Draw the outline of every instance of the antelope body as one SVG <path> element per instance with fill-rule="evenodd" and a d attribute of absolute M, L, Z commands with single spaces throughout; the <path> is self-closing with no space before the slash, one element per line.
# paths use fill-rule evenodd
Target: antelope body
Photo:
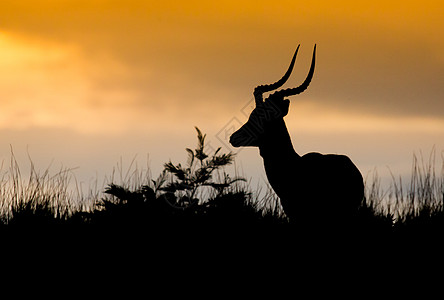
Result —
<path fill-rule="evenodd" d="M 263 100 L 263 94 L 274 90 L 282 86 L 288 79 L 293 68 L 299 47 L 298 47 L 287 71 L 283 77 L 273 84 L 255 87 L 254 94 L 256 106 L 246 123 L 230 137 L 230 142 L 234 147 L 257 146 L 263 159 L 266 173 L 269 183 L 279 197 L 285 213 L 292 222 L 312 220 L 346 220 L 356 212 L 364 196 L 364 188 L 362 176 L 358 169 L 347 156 L 341 155 L 310 153 L 301 156 L 296 153 L 283 118 L 287 115 L 290 102 L 286 97 L 303 92 L 309 85 L 314 74 L 316 47 L 314 48 L 311 66 L 307 78 L 299 87 L 280 90 L 273 93 Z"/>

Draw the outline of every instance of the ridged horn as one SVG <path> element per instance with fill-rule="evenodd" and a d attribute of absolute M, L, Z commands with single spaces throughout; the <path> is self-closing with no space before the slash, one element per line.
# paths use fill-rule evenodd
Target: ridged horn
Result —
<path fill-rule="evenodd" d="M 277 91 L 274 93 L 270 95 L 270 99 L 273 95 L 274 97 L 278 96 L 285 97 L 302 93 L 303 91 L 307 89 L 313 77 L 315 66 L 316 45 L 315 43 L 313 54 L 311 66 L 308 74 L 304 82 L 299 86 L 295 88 L 290 88 L 282 90 Z"/>
<path fill-rule="evenodd" d="M 263 85 L 257 86 L 254 90 L 254 94 L 256 105 L 263 103 L 263 93 L 269 92 L 274 90 L 282 86 L 288 79 L 291 74 L 292 71 L 295 63 L 295 60 L 300 46 L 299 44 L 291 61 L 290 65 L 283 77 L 276 82 L 272 84 L 267 85 Z"/>

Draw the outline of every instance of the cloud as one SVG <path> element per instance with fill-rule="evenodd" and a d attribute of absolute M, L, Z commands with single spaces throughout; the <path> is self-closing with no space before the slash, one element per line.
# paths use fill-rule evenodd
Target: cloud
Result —
<path fill-rule="evenodd" d="M 32 103 L 23 100 L 29 108 L 17 110 L 13 118 L 24 124 L 49 123 L 89 130 L 109 126 L 114 130 L 130 127 L 131 122 L 148 126 L 162 122 L 173 124 L 178 117 L 193 119 L 215 117 L 222 119 L 231 117 L 233 109 L 250 99 L 254 86 L 276 80 L 282 75 L 297 44 L 302 43 L 295 70 L 287 85 L 297 85 L 303 80 L 308 69 L 313 43 L 318 43 L 318 56 L 315 77 L 308 91 L 292 100 L 303 103 L 310 102 L 320 107 L 349 114 L 373 114 L 379 116 L 403 116 L 423 118 L 444 118 L 444 88 L 440 81 L 444 77 L 443 44 L 440 38 L 443 28 L 443 22 L 436 12 L 438 8 L 427 2 L 420 6 L 409 2 L 400 7 L 382 1 L 365 6 L 349 0 L 338 3 L 318 1 L 302 5 L 294 1 L 283 1 L 271 4 L 265 1 L 244 2 L 224 1 L 218 3 L 135 1 L 5 1 L 0 12 L 2 27 L 30 42 L 34 39 L 45 41 L 40 50 L 31 46 L 41 58 L 40 62 L 26 60 L 14 69 L 20 78 L 12 79 L 4 71 L 1 75 L 6 86 L 2 93 L 2 101 L 20 103 L 21 99 L 33 99 Z M 49 60 L 41 51 L 59 53 Z M 17 82 L 27 84 L 27 89 L 21 89 Z M 82 122 L 75 120 L 81 115 Z"/>

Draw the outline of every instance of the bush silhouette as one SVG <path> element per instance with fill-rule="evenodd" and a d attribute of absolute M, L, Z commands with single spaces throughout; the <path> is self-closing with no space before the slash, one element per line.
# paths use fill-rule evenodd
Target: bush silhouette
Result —
<path fill-rule="evenodd" d="M 233 162 L 234 156 L 232 152 L 221 154 L 219 148 L 212 154 L 207 153 L 205 147 L 205 135 L 196 127 L 198 143 L 196 149 L 185 148 L 188 154 L 188 161 L 184 166 L 180 163 L 175 165 L 170 161 L 164 165 L 164 170 L 156 180 L 152 180 L 151 185 L 143 185 L 139 189 L 132 191 L 122 186 L 111 184 L 105 189 L 105 193 L 112 196 L 101 199 L 94 213 L 101 222 L 113 222 L 118 219 L 119 225 L 137 223 L 137 225 L 162 224 L 163 227 L 168 227 L 198 224 L 205 226 L 224 226 L 230 223 L 243 223 L 253 218 L 245 216 L 260 214 L 249 202 L 251 193 L 238 189 L 234 189 L 233 185 L 238 182 L 245 182 L 244 178 L 237 177 L 231 178 L 226 172 L 222 172 L 223 168 Z M 217 172 L 221 176 L 221 181 L 215 181 L 214 176 Z"/>

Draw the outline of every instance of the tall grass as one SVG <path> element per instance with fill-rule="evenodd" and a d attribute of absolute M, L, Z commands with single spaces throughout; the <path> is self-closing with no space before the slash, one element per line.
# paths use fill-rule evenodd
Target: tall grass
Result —
<path fill-rule="evenodd" d="M 396 232 L 413 231 L 420 229 L 425 233 L 432 231 L 441 230 L 444 234 L 444 157 L 441 157 L 441 168 L 437 172 L 436 153 L 433 149 L 426 161 L 421 153 L 419 157 L 415 154 L 413 156 L 412 169 L 410 179 L 406 182 L 400 177 L 397 178 L 391 173 L 392 179 L 391 185 L 386 191 L 381 188 L 380 180 L 375 172 L 371 183 L 366 183 L 366 204 L 374 211 L 374 215 L 377 215 L 392 219 L 393 230 Z"/>
<path fill-rule="evenodd" d="M 28 171 L 23 173 L 12 151 L 9 163 L 2 162 L 0 166 L 0 223 L 2 228 L 18 226 L 53 225 L 102 225 L 131 223 L 146 226 L 172 224 L 179 227 L 188 222 L 202 226 L 229 223 L 236 226 L 244 226 L 248 224 L 258 224 L 275 228 L 277 224 L 282 228 L 289 224 L 278 198 L 270 187 L 253 187 L 250 180 L 234 180 L 226 174 L 222 164 L 208 174 L 200 170 L 204 167 L 208 168 L 213 166 L 203 164 L 204 158 L 194 169 L 192 164 L 187 168 L 169 163 L 164 171 L 157 178 L 153 178 L 149 166 L 142 168 L 138 167 L 135 158 L 126 169 L 122 162 L 118 163 L 108 180 L 110 184 L 107 190 L 103 187 L 92 187 L 85 195 L 76 180 L 72 169 L 62 167 L 53 173 L 50 167 L 42 171 L 38 171 L 30 158 Z M 436 161 L 436 154 L 433 150 L 427 159 L 414 155 L 410 180 L 406 181 L 393 175 L 390 188 L 384 190 L 381 186 L 381 181 L 375 172 L 373 178 L 366 180 L 365 198 L 355 218 L 355 224 L 349 224 L 358 230 L 380 234 L 393 235 L 444 233 L 444 158 L 439 170 Z M 184 189 L 189 189 L 193 198 L 184 202 Z M 192 180 L 201 180 L 195 174 L 212 175 L 196 184 Z M 181 175 L 182 169 L 186 176 L 179 180 L 177 174 Z M 198 194 L 192 189 L 197 186 L 201 190 Z M 243 178 L 236 171 L 235 178 Z"/>
<path fill-rule="evenodd" d="M 79 186 L 71 169 L 62 167 L 57 172 L 51 172 L 51 165 L 42 172 L 36 169 L 34 163 L 29 158 L 29 170 L 23 173 L 12 151 L 9 163 L 9 167 L 5 167 L 5 163 L 3 161 L 0 167 L 0 216 L 2 223 L 10 225 L 15 224 L 45 224 L 62 223 L 66 221 L 74 214 L 81 211 L 90 211 L 92 208 L 92 202 L 83 195 Z"/>

